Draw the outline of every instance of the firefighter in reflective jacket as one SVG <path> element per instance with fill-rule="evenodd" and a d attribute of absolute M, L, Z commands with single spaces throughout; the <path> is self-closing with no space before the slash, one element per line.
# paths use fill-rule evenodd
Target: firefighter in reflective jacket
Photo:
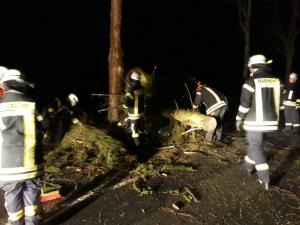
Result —
<path fill-rule="evenodd" d="M 194 101 L 193 108 L 195 109 L 199 108 L 199 106 L 203 104 L 206 108 L 206 115 L 208 115 L 216 118 L 217 122 L 217 126 L 215 131 L 213 132 L 215 133 L 207 133 L 206 138 L 208 141 L 212 141 L 215 135 L 217 140 L 221 140 L 222 138 L 222 128 L 224 116 L 228 108 L 227 100 L 225 96 L 221 93 L 213 88 L 209 87 L 198 82 L 197 84 L 196 93 Z"/>
<path fill-rule="evenodd" d="M 240 99 L 240 104 L 236 118 L 236 127 L 238 131 L 243 128 L 246 132 L 247 141 L 248 143 L 247 154 L 243 166 L 249 175 L 256 169 L 259 181 L 264 189 L 268 191 L 270 182 L 269 167 L 266 161 L 263 148 L 264 140 L 264 133 L 267 132 L 277 131 L 278 127 L 280 100 L 280 80 L 271 75 L 270 74 L 270 69 L 267 65 L 273 61 L 267 61 L 264 55 L 255 55 L 249 58 L 248 66 L 250 71 L 250 77 L 243 83 Z"/>
<path fill-rule="evenodd" d="M 15 224 L 29 225 L 37 224 L 37 217 L 41 186 L 40 185 L 40 178 L 43 174 L 43 159 L 41 142 L 43 134 L 43 130 L 47 127 L 48 122 L 42 116 L 37 113 L 37 105 L 33 95 L 34 91 L 33 85 L 24 80 L 24 74 L 17 70 L 11 69 L 5 72 L 1 81 L 5 91 L 4 96 L 0 98 L 0 144 L 1 148 L 0 157 L 0 179 L 1 187 L 5 192 L 4 196 L 6 209 L 9 217 L 9 224 Z"/>
<path fill-rule="evenodd" d="M 44 143 L 49 151 L 59 144 L 63 138 L 66 132 L 70 130 L 73 125 L 81 125 L 81 123 L 77 117 L 75 117 L 74 107 L 76 106 L 79 100 L 75 94 L 71 93 L 65 98 L 60 99 L 56 97 L 53 102 L 46 108 L 46 112 L 43 113 L 44 116 L 50 120 L 50 125 L 46 132 L 44 136 Z"/>
<path fill-rule="evenodd" d="M 141 143 L 141 137 L 140 137 L 144 130 L 143 118 L 144 112 L 144 91 L 142 86 L 140 80 L 141 75 L 137 72 L 133 71 L 130 76 L 130 86 L 128 91 L 125 96 L 124 103 L 124 108 L 127 108 L 128 112 L 128 117 L 132 134 L 132 138 L 134 143 L 136 147 L 139 147 Z"/>
<path fill-rule="evenodd" d="M 284 116 L 285 118 L 285 126 L 284 131 L 290 131 L 299 132 L 299 125 L 300 127 L 299 119 L 299 115 L 297 109 L 297 99 L 299 100 L 298 92 L 296 84 L 297 78 L 298 80 L 298 76 L 296 73 L 292 73 L 289 75 L 289 79 L 287 84 L 284 90 L 283 97 Z"/>

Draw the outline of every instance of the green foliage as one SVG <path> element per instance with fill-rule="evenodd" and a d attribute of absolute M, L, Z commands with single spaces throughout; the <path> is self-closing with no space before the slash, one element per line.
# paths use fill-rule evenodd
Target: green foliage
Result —
<path fill-rule="evenodd" d="M 46 167 L 45 170 L 46 173 L 57 173 L 61 171 L 59 167 L 53 166 L 48 166 L 50 167 Z"/>
<path fill-rule="evenodd" d="M 45 155 L 46 164 L 60 163 L 64 163 L 68 161 L 75 165 L 82 165 L 86 163 L 95 165 L 98 164 L 105 164 L 108 168 L 112 168 L 118 166 L 120 162 L 120 156 L 124 154 L 126 150 L 122 144 L 122 143 L 108 135 L 103 130 L 90 126 L 83 125 L 81 126 L 76 126 L 64 135 L 65 136 L 60 144 L 57 148 Z"/>

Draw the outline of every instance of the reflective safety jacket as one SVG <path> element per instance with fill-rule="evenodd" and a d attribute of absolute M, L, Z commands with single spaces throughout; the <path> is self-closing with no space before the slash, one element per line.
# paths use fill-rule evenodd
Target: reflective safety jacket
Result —
<path fill-rule="evenodd" d="M 298 91 L 296 87 L 296 83 L 288 83 L 285 88 L 284 90 L 283 97 L 283 105 L 286 106 L 292 106 L 296 107 L 297 103 L 297 98 L 299 98 L 297 91 Z"/>
<path fill-rule="evenodd" d="M 130 88 L 130 90 L 126 93 L 124 101 L 124 107 L 127 108 L 128 112 L 128 118 L 132 120 L 134 120 L 138 119 L 142 117 L 144 113 L 144 91 L 141 85 L 139 83 L 137 84 L 133 84 Z"/>
<path fill-rule="evenodd" d="M 21 181 L 38 177 L 43 174 L 43 159 L 41 141 L 43 135 L 42 133 L 42 129 L 46 124 L 42 116 L 37 113 L 37 108 L 36 103 L 30 96 L 23 92 L 25 89 L 26 84 L 13 81 L 12 80 L 14 89 L 6 88 L 4 96 L 0 98 L 0 182 L 5 183 Z"/>
<path fill-rule="evenodd" d="M 244 129 L 248 131 L 274 131 L 278 129 L 279 110 L 280 104 L 280 80 L 267 73 L 266 69 L 262 68 L 254 72 L 253 76 L 249 77 L 242 86 L 242 90 L 240 100 L 240 105 L 238 109 L 238 113 L 235 120 L 244 120 Z"/>
<path fill-rule="evenodd" d="M 218 109 L 224 106 L 227 106 L 227 101 L 225 96 L 216 90 L 212 88 L 204 86 L 200 89 L 197 89 L 193 107 L 196 108 L 197 108 L 202 104 L 204 104 L 206 108 L 206 114 L 209 115 L 217 109 Z"/>

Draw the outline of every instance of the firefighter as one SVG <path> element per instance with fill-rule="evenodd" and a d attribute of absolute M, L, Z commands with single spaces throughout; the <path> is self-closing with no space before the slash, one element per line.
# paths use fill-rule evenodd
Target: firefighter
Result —
<path fill-rule="evenodd" d="M 77 96 L 73 93 L 71 93 L 65 98 L 55 98 L 53 102 L 48 105 L 44 114 L 50 121 L 50 126 L 44 136 L 44 142 L 48 150 L 52 149 L 58 145 L 62 139 L 65 133 L 69 130 L 72 125 L 79 125 L 81 124 L 78 118 L 74 114 L 74 108 L 77 104 L 79 100 Z"/>
<path fill-rule="evenodd" d="M 0 66 L 0 82 L 2 79 L 4 74 L 8 69 L 6 67 L 2 66 Z M 0 83 L 0 97 L 4 95 L 4 89 L 2 85 L 2 83 Z"/>
<path fill-rule="evenodd" d="M 43 134 L 43 130 L 47 128 L 48 124 L 47 120 L 42 117 L 38 112 L 36 101 L 34 95 L 34 86 L 25 80 L 24 74 L 17 70 L 13 69 L 9 69 L 4 74 L 1 80 L 5 91 L 4 96 L 0 98 L 0 126 L 1 138 L 0 177 L 1 187 L 4 191 L 5 207 L 7 211 L 8 215 L 9 224 L 18 225 L 33 225 L 38 223 L 38 212 L 41 187 L 40 182 L 40 178 L 43 174 L 43 158 L 41 141 Z"/>
<path fill-rule="evenodd" d="M 0 66 L 0 80 L 2 80 L 4 74 L 8 69 L 6 67 L 2 66 Z"/>
<path fill-rule="evenodd" d="M 295 73 L 291 73 L 289 76 L 288 82 L 284 88 L 283 99 L 284 114 L 285 120 L 285 127 L 282 131 L 288 131 L 299 132 L 299 127 L 300 125 L 299 120 L 299 116 L 297 108 L 297 102 L 296 102 L 299 97 L 298 95 L 297 84 L 298 75 Z"/>
<path fill-rule="evenodd" d="M 267 132 L 277 131 L 278 127 L 280 100 L 280 80 L 271 75 L 271 70 L 268 65 L 272 62 L 271 60 L 267 61 L 264 55 L 255 55 L 249 58 L 248 67 L 250 71 L 250 77 L 243 83 L 240 99 L 240 104 L 236 118 L 236 129 L 239 131 L 243 129 L 246 131 L 246 136 L 248 144 L 247 153 L 244 162 L 243 167 L 249 175 L 253 173 L 256 168 L 258 180 L 261 183 L 264 190 L 268 190 L 270 181 L 269 169 L 264 152 L 264 134 Z"/>
<path fill-rule="evenodd" d="M 133 70 L 130 74 L 130 85 L 124 99 L 124 108 L 127 108 L 128 112 L 128 117 L 130 124 L 131 134 L 133 142 L 136 147 L 140 147 L 141 143 L 141 135 L 143 134 L 144 130 L 143 115 L 144 117 L 144 91 L 140 81 L 141 76 L 138 72 L 134 71 Z"/>
<path fill-rule="evenodd" d="M 206 113 L 206 115 L 211 116 L 215 118 L 217 122 L 217 126 L 215 130 L 213 133 L 209 132 L 207 132 L 206 136 L 206 140 L 211 141 L 215 138 L 220 141 L 222 139 L 223 121 L 225 114 L 228 109 L 228 105 L 226 97 L 221 93 L 215 89 L 207 86 L 201 83 L 202 82 L 197 82 L 196 93 L 193 105 L 194 110 L 195 109 L 199 109 L 201 105 L 204 105 Z"/>

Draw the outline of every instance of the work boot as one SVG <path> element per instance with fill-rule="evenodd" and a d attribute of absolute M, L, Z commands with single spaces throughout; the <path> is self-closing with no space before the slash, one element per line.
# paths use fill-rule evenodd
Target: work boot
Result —
<path fill-rule="evenodd" d="M 261 185 L 261 188 L 262 186 L 263 190 L 268 191 L 269 189 L 269 183 L 268 182 L 264 182 L 260 180 L 258 180 Z"/>
<path fill-rule="evenodd" d="M 282 131 L 282 132 L 287 133 L 291 133 L 293 131 L 291 126 L 285 126 L 284 130 L 283 128 Z"/>

